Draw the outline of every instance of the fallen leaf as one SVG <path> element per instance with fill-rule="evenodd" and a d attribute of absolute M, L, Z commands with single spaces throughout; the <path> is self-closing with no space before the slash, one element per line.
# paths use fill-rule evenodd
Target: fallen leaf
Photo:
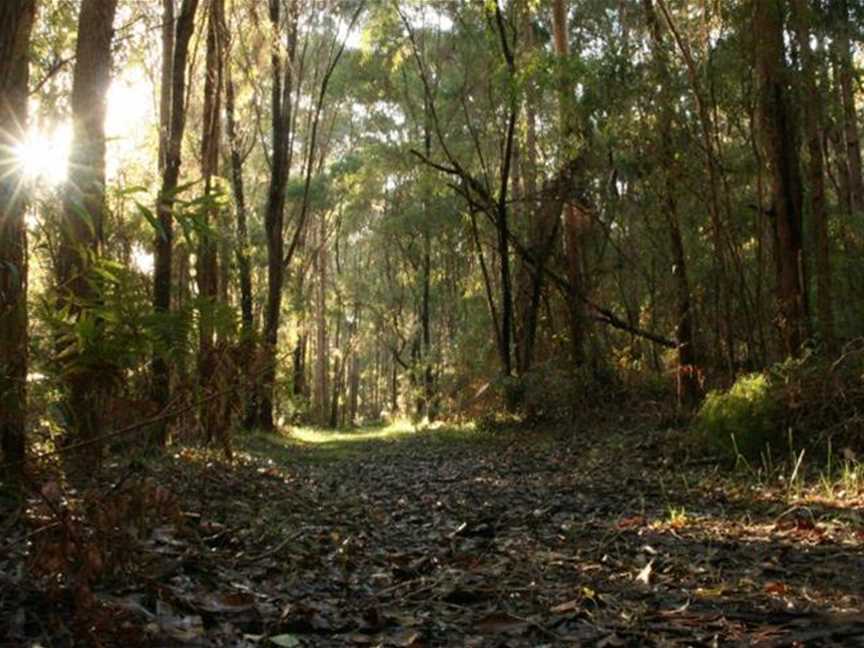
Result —
<path fill-rule="evenodd" d="M 649 586 L 650 577 L 652 573 L 653 563 L 653 558 L 640 571 L 635 580 Z"/>
<path fill-rule="evenodd" d="M 206 595 L 196 600 L 196 607 L 203 611 L 214 613 L 236 613 L 246 611 L 254 607 L 254 598 L 251 594 L 236 592 L 235 593 Z"/>
<path fill-rule="evenodd" d="M 524 631 L 529 626 L 526 622 L 520 619 L 505 613 L 498 613 L 489 615 L 480 620 L 475 626 L 476 630 L 484 634 L 517 633 Z"/>
<path fill-rule="evenodd" d="M 388 637 L 385 641 L 386 645 L 395 646 L 399 648 L 409 648 L 418 644 L 421 636 L 420 633 L 414 630 L 402 630 Z"/>
<path fill-rule="evenodd" d="M 557 614 L 561 614 L 573 611 L 579 609 L 580 603 L 578 599 L 573 599 L 550 608 L 550 612 Z"/>
<path fill-rule="evenodd" d="M 636 515 L 638 516 L 634 516 L 623 518 L 619 521 L 617 525 L 619 529 L 631 528 L 645 526 L 647 521 L 646 521 L 645 517 Z"/>

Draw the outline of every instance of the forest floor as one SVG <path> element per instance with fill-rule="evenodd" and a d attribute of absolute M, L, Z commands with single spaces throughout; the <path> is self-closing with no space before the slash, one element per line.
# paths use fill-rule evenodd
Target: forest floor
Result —
<path fill-rule="evenodd" d="M 448 429 L 415 432 L 407 427 L 332 434 L 303 430 L 281 436 L 258 435 L 239 441 L 238 458 L 230 465 L 208 452 L 186 449 L 169 458 L 115 467 L 113 486 L 101 488 L 97 515 L 89 509 L 91 549 L 84 551 L 85 521 L 74 527 L 73 495 L 60 497 L 51 481 L 11 521 L 0 519 L 0 645 L 85 646 L 504 646 L 864 645 L 864 498 L 858 480 L 807 488 L 793 480 L 762 482 L 728 475 L 715 467 L 666 459 L 667 433 L 646 428 L 623 432 L 517 431 L 490 433 Z M 40 499 L 65 512 L 62 521 L 37 523 Z M 137 522 L 120 534 L 109 519 L 114 509 Z M 58 577 L 56 555 L 66 551 L 64 576 Z"/>

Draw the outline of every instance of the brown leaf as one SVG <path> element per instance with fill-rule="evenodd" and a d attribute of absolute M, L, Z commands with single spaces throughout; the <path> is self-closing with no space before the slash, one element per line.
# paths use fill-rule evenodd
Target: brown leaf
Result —
<path fill-rule="evenodd" d="M 788 587 L 784 583 L 780 582 L 769 582 L 765 584 L 764 589 L 765 593 L 781 596 L 788 594 Z"/>
<path fill-rule="evenodd" d="M 238 592 L 223 594 L 210 594 L 202 596 L 196 600 L 196 607 L 203 611 L 214 613 L 236 613 L 245 611 L 253 608 L 255 600 L 251 594 Z"/>
<path fill-rule="evenodd" d="M 644 526 L 648 523 L 645 517 L 638 515 L 624 518 L 620 519 L 617 525 L 619 529 L 633 528 L 638 527 Z"/>
<path fill-rule="evenodd" d="M 496 613 L 487 616 L 482 619 L 475 625 L 475 629 L 483 634 L 520 633 L 525 631 L 528 626 L 527 622 L 506 613 Z"/>
<path fill-rule="evenodd" d="M 409 648 L 421 645 L 421 636 L 419 631 L 406 629 L 397 632 L 386 639 L 385 644 L 391 646 L 395 646 L 399 648 Z"/>
<path fill-rule="evenodd" d="M 580 605 L 580 601 L 577 599 L 572 599 L 572 600 L 565 602 L 550 608 L 550 612 L 557 614 L 561 614 L 574 611 L 579 609 Z"/>

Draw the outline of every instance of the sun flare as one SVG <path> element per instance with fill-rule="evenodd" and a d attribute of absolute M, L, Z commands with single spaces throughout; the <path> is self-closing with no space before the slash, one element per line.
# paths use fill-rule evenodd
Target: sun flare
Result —
<path fill-rule="evenodd" d="M 31 181 L 42 182 L 51 187 L 59 186 L 66 180 L 68 160 L 72 137 L 71 127 L 67 124 L 48 132 L 36 130 L 29 131 L 24 138 L 15 148 L 14 152 L 16 160 L 24 176 Z"/>
<path fill-rule="evenodd" d="M 142 75 L 133 75 L 113 81 L 107 95 L 106 136 L 108 140 L 107 169 L 109 180 L 127 163 L 147 153 L 148 127 L 155 122 L 152 88 L 148 80 Z M 59 187 L 67 180 L 69 155 L 72 143 L 72 125 L 66 121 L 49 128 L 32 127 L 14 149 L 15 162 L 27 180 L 49 188 Z"/>

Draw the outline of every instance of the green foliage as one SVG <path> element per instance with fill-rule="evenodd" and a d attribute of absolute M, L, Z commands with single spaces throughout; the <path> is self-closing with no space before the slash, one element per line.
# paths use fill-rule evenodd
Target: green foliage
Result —
<path fill-rule="evenodd" d="M 858 341 L 849 345 L 838 359 L 830 359 L 813 352 L 804 353 L 800 358 L 789 358 L 762 372 L 741 376 L 729 390 L 709 393 L 694 421 L 694 440 L 702 450 L 721 453 L 734 458 L 741 457 L 751 462 L 763 463 L 769 446 L 776 457 L 788 450 L 791 443 L 822 455 L 833 446 L 860 450 L 862 443 L 859 421 L 864 413 L 864 389 L 861 384 L 864 373 L 864 343 Z"/>
<path fill-rule="evenodd" d="M 88 273 L 89 294 L 87 298 L 66 302 L 59 308 L 55 294 L 49 292 L 38 304 L 38 312 L 47 329 L 47 345 L 41 351 L 46 357 L 45 367 L 50 377 L 62 383 L 75 376 L 87 377 L 99 393 L 115 392 L 123 387 L 148 364 L 153 353 L 161 354 L 176 362 L 189 354 L 193 319 L 191 310 L 160 314 L 152 312 L 149 286 L 138 272 L 106 258 L 94 258 Z"/>
<path fill-rule="evenodd" d="M 709 393 L 697 415 L 694 427 L 698 441 L 704 448 L 731 456 L 738 454 L 749 460 L 758 458 L 767 446 L 777 447 L 783 443 L 783 432 L 782 428 L 783 408 L 782 403 L 769 377 L 759 372 L 740 377 L 728 391 L 715 390 Z"/>

